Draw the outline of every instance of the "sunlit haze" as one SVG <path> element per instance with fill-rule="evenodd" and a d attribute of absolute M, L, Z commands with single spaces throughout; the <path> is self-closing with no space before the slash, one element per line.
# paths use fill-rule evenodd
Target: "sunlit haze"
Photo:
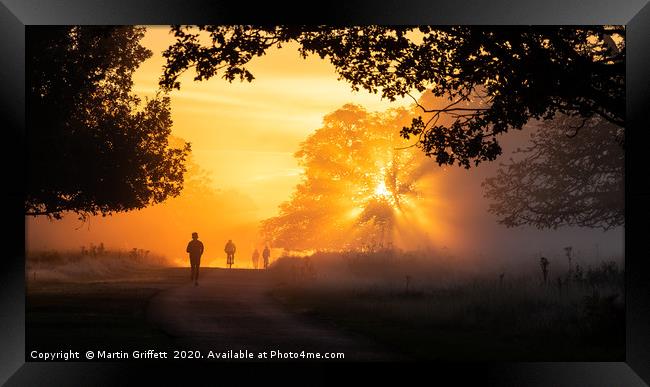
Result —
<path fill-rule="evenodd" d="M 250 83 L 237 81 L 229 83 L 218 76 L 206 81 L 194 81 L 192 69 L 181 76 L 181 89 L 170 92 L 174 138 L 192 143 L 191 162 L 207 175 L 195 175 L 186 183 L 187 191 L 163 204 L 140 211 L 106 217 L 92 217 L 84 223 L 71 213 L 59 221 L 42 218 L 27 218 L 27 248 L 35 250 L 52 249 L 78 249 L 83 245 L 104 243 L 108 247 L 123 249 L 139 248 L 164 254 L 178 264 L 186 264 L 185 248 L 192 232 L 197 231 L 206 248 L 204 258 L 205 265 L 225 267 L 224 243 L 231 238 L 239 248 L 235 267 L 251 267 L 250 257 L 254 248 L 262 249 L 265 242 L 259 235 L 260 221 L 278 215 L 278 205 L 289 200 L 303 172 L 295 153 L 308 136 L 321 127 L 325 116 L 349 103 L 361 105 L 369 112 L 412 106 L 411 98 L 390 102 L 367 92 L 353 92 L 348 83 L 338 80 L 332 64 L 314 56 L 304 59 L 299 56 L 295 45 L 288 44 L 281 49 L 270 49 L 266 55 L 254 59 L 248 67 L 256 78 Z M 564 246 L 573 245 L 587 254 L 614 255 L 622 251 L 622 228 L 607 233 L 597 230 L 567 228 L 553 231 L 540 231 L 530 228 L 507 229 L 496 224 L 496 219 L 487 213 L 487 204 L 481 193 L 480 182 L 496 169 L 498 162 L 468 171 L 457 167 L 440 168 L 431 160 L 429 173 L 420 180 L 419 208 L 409 210 L 408 197 L 403 204 L 405 216 L 396 218 L 397 228 L 403 230 L 415 225 L 436 249 L 448 248 L 457 253 L 488 254 L 561 254 Z M 134 76 L 133 91 L 144 99 L 158 93 L 158 82 L 164 62 L 162 53 L 174 40 L 167 27 L 148 27 L 142 44 L 153 51 L 153 57 L 143 63 Z M 396 205 L 392 189 L 381 178 L 370 189 L 373 196 Z M 527 140 L 530 134 L 525 131 L 504 137 L 503 142 L 506 153 Z M 204 187 L 214 190 L 208 201 L 198 194 Z M 362 211 L 350 204 L 347 215 L 356 216 Z M 274 259 L 281 253 L 281 249 L 273 249 Z M 422 247 L 409 240 L 411 247 Z"/>

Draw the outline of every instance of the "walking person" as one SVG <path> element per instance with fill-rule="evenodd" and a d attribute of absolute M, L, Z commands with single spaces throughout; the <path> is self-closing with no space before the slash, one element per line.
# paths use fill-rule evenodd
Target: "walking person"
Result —
<path fill-rule="evenodd" d="M 227 256 L 227 266 L 228 264 L 230 269 L 234 263 L 234 256 L 236 251 L 236 247 L 232 240 L 228 240 L 227 244 L 225 246 L 224 251 L 226 252 Z"/>
<path fill-rule="evenodd" d="M 259 259 L 260 254 L 259 253 L 258 249 L 256 248 L 253 253 L 252 256 L 252 261 L 254 269 L 258 269 Z"/>
<path fill-rule="evenodd" d="M 263 251 L 263 255 L 262 253 L 264 264 L 264 269 L 268 269 L 270 256 L 270 250 L 268 246 L 269 245 L 266 245 Z"/>
<path fill-rule="evenodd" d="M 187 246 L 186 251 L 189 255 L 191 270 L 191 281 L 193 281 L 196 287 L 198 285 L 199 271 L 200 263 L 200 259 L 204 251 L 204 246 L 202 242 L 198 240 L 198 233 L 193 231 L 192 235 L 192 239 Z"/>

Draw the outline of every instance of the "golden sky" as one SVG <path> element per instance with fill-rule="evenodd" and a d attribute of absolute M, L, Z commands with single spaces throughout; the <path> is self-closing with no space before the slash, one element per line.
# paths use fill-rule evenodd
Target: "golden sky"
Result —
<path fill-rule="evenodd" d="M 187 264 L 185 247 L 192 231 L 197 231 L 207 248 L 201 265 L 226 266 L 222 247 L 229 238 L 239 246 L 235 267 L 250 267 L 250 257 L 254 248 L 262 248 L 263 244 L 258 235 L 260 221 L 278 214 L 278 204 L 288 200 L 300 178 L 301 169 L 293 155 L 308 136 L 322 126 L 323 117 L 349 103 L 359 104 L 369 111 L 383 111 L 390 107 L 411 105 L 411 98 L 389 103 L 373 93 L 352 91 L 348 83 L 339 81 L 332 65 L 317 57 L 301 58 L 294 44 L 285 44 L 282 49 L 270 49 L 265 56 L 254 58 L 248 67 L 256 78 L 252 83 L 228 82 L 218 77 L 195 83 L 192 69 L 181 77 L 181 89 L 170 92 L 174 135 L 192 143 L 192 160 L 211 174 L 211 183 L 218 192 L 207 202 L 194 200 L 187 194 L 141 211 L 117 214 L 109 217 L 92 217 L 82 224 L 73 213 L 59 221 L 28 217 L 26 227 L 27 250 L 78 250 L 83 245 L 103 243 L 109 248 L 130 249 L 136 247 L 163 254 L 180 264 Z M 486 211 L 487 204 L 482 194 L 481 181 L 495 172 L 499 162 L 481 164 L 469 171 L 455 167 L 436 170 L 436 192 L 426 192 L 427 198 L 445 204 L 418 215 L 422 219 L 445 225 L 443 233 L 447 237 L 437 243 L 455 250 L 524 252 L 551 254 L 568 245 L 578 246 L 578 240 L 587 249 L 593 249 L 595 240 L 607 245 L 613 253 L 622 250 L 622 230 L 607 233 L 607 243 L 599 230 L 555 230 L 541 231 L 530 228 L 505 229 Z M 133 91 L 144 98 L 156 93 L 164 61 L 162 53 L 174 40 L 167 26 L 148 27 L 142 44 L 153 51 L 153 56 L 142 64 L 135 74 Z M 507 160 L 509 150 L 526 142 L 529 132 L 522 131 L 504 136 L 504 154 L 499 161 Z M 277 257 L 280 252 L 275 250 L 272 257 Z"/>
<path fill-rule="evenodd" d="M 234 189 L 249 195 L 258 207 L 261 218 L 275 215 L 278 204 L 286 200 L 299 179 L 300 169 L 293 155 L 302 141 L 322 123 L 323 116 L 349 102 L 361 104 L 368 110 L 383 110 L 392 106 L 407 105 L 413 101 L 409 98 L 390 103 L 377 95 L 366 92 L 353 92 L 347 83 L 338 80 L 333 65 L 316 57 L 300 58 L 295 44 L 287 44 L 281 49 L 271 48 L 265 56 L 254 58 L 249 67 L 256 79 L 251 83 L 237 81 L 230 83 L 218 77 L 202 82 L 193 82 L 194 71 L 190 70 L 181 76 L 181 90 L 171 91 L 173 127 L 173 134 L 191 142 L 194 158 L 201 167 L 211 172 L 214 186 L 223 189 Z M 143 63 L 134 76 L 134 91 L 143 96 L 155 93 L 164 62 L 162 53 L 174 40 L 167 27 L 149 27 L 142 43 L 154 52 L 153 57 Z"/>
<path fill-rule="evenodd" d="M 293 155 L 308 135 L 320 127 L 324 116 L 350 102 L 362 105 L 369 110 L 383 110 L 392 106 L 407 105 L 413 101 L 405 99 L 391 103 L 367 92 L 353 92 L 347 83 L 339 81 L 332 65 L 316 57 L 301 58 L 294 44 L 285 44 L 282 49 L 271 48 L 264 56 L 252 59 L 249 68 L 256 78 L 252 83 L 228 82 L 218 76 L 207 81 L 195 82 L 192 69 L 181 76 L 181 89 L 170 92 L 173 124 L 172 134 L 192 143 L 192 160 L 211 174 L 211 184 L 222 193 L 210 203 L 187 203 L 192 200 L 182 197 L 140 211 L 93 217 L 83 224 L 73 213 L 58 221 L 27 217 L 27 249 L 78 249 L 83 245 L 104 243 L 108 248 L 130 249 L 136 247 L 159 252 L 180 263 L 186 260 L 184 249 L 192 231 L 197 231 L 206 245 L 205 265 L 225 266 L 221 251 L 226 240 L 232 238 L 238 246 L 237 268 L 250 265 L 250 256 L 254 248 L 263 248 L 257 236 L 260 220 L 277 215 L 279 204 L 288 200 L 300 177 L 301 170 Z M 175 41 L 168 26 L 149 26 L 141 44 L 153 51 L 153 56 L 142 64 L 134 75 L 133 92 L 143 98 L 154 95 L 158 90 L 158 82 L 165 60 L 161 53 Z"/>

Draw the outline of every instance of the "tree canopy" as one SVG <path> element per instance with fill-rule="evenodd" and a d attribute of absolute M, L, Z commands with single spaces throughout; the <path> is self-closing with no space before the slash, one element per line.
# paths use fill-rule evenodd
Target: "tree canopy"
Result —
<path fill-rule="evenodd" d="M 281 47 L 289 42 L 295 42 L 302 57 L 313 54 L 331 62 L 340 78 L 348 82 L 354 90 L 365 89 L 390 100 L 409 95 L 415 90 L 446 98 L 449 102 L 441 106 L 421 106 L 421 113 L 429 113 L 428 118 L 416 117 L 399 131 L 404 138 L 417 138 L 417 145 L 440 164 L 457 164 L 468 168 L 483 161 L 494 160 L 501 152 L 498 136 L 513 129 L 521 129 L 532 119 L 550 120 L 559 114 L 586 120 L 596 117 L 622 128 L 625 120 L 625 28 L 618 26 L 553 27 L 524 26 L 506 27 L 456 26 L 389 27 L 383 26 L 336 27 L 285 26 L 269 27 L 247 26 L 172 26 L 176 42 L 165 51 L 166 63 L 160 85 L 166 89 L 180 88 L 179 75 L 191 67 L 196 71 L 195 80 L 203 80 L 219 75 L 228 80 L 252 81 L 255 76 L 245 67 L 254 57 L 263 55 L 270 47 Z"/>
<path fill-rule="evenodd" d="M 605 230 L 624 224 L 624 153 L 622 147 L 623 129 L 599 118 L 586 121 L 578 133 L 574 129 L 580 122 L 576 118 L 560 117 L 532 133 L 530 145 L 515 152 L 515 157 L 500 166 L 495 176 L 484 180 L 485 196 L 492 200 L 489 210 L 498 216 L 501 223 L 509 227 L 527 224 L 542 228 L 555 228 L 562 226 L 600 227 Z"/>
<path fill-rule="evenodd" d="M 381 248 L 391 245 L 395 218 L 417 195 L 417 179 L 423 172 L 426 158 L 414 148 L 396 149 L 404 142 L 392 128 L 407 121 L 412 111 L 405 109 L 393 109 L 380 113 L 371 113 L 356 105 L 348 104 L 324 117 L 323 125 L 305 140 L 295 155 L 304 171 L 302 182 L 298 184 L 290 200 L 280 205 L 280 214 L 262 222 L 262 234 L 273 246 L 293 250 L 360 248 Z"/>
<path fill-rule="evenodd" d="M 28 27 L 27 32 L 28 91 L 27 98 L 28 184 L 25 207 L 26 215 L 45 215 L 59 219 L 66 210 L 83 216 L 139 209 L 179 194 L 182 189 L 185 157 L 191 149 L 186 142 L 181 147 L 170 147 L 168 141 L 172 124 L 169 98 L 158 96 L 144 102 L 131 93 L 133 73 L 143 61 L 151 56 L 151 52 L 140 44 L 145 29 L 141 27 L 95 27 L 77 26 L 49 27 Z"/>

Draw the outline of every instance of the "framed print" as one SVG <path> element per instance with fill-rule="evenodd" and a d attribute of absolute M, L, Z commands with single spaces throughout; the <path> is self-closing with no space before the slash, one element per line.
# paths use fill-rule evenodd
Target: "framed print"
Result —
<path fill-rule="evenodd" d="M 356 377 L 401 382 L 414 376 L 472 384 L 554 386 L 644 386 L 650 379 L 649 271 L 645 253 L 650 191 L 645 165 L 650 89 L 650 8 L 645 1 L 603 2 L 436 3 L 419 1 L 383 4 L 364 2 L 313 4 L 308 8 L 201 1 L 167 2 L 40 2 L 1 0 L 3 127 L 7 128 L 5 209 L 10 250 L 3 261 L 1 381 L 11 385 L 107 385 L 200 378 L 234 378 L 250 384 L 273 378 L 339 382 L 338 370 Z"/>

